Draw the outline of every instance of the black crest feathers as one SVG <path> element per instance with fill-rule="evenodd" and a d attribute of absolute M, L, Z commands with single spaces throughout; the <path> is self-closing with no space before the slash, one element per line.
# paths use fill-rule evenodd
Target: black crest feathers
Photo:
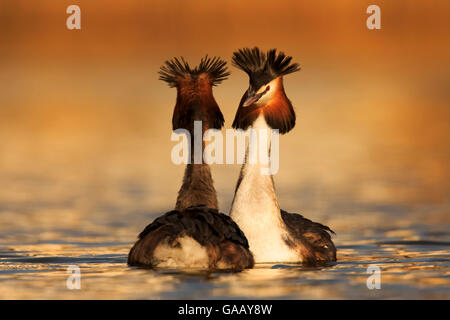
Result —
<path fill-rule="evenodd" d="M 211 57 L 205 56 L 201 60 L 198 66 L 192 67 L 189 64 L 183 57 L 179 58 L 174 58 L 165 62 L 161 67 L 159 73 L 159 79 L 168 83 L 170 87 L 177 87 L 177 98 L 172 120 L 172 124 L 173 130 L 182 129 L 193 130 L 194 121 L 202 121 L 204 128 L 221 129 L 224 123 L 224 119 L 219 107 L 213 96 L 212 90 L 212 86 L 216 85 L 225 80 L 230 73 L 227 70 L 226 62 L 217 57 Z"/>
<path fill-rule="evenodd" d="M 247 73 L 251 79 L 255 76 L 262 75 L 269 75 L 271 79 L 284 75 L 286 75 L 300 70 L 299 64 L 295 63 L 291 63 L 293 57 L 287 56 L 282 52 L 278 52 L 278 54 L 276 49 L 270 49 L 267 53 L 261 51 L 257 46 L 252 49 L 246 48 L 237 51 L 233 53 L 232 62 L 233 65 Z"/>
<path fill-rule="evenodd" d="M 295 125 L 296 117 L 292 104 L 287 97 L 283 87 L 282 80 L 277 78 L 300 70 L 299 64 L 292 62 L 292 57 L 273 49 L 266 52 L 261 51 L 257 46 L 253 48 L 244 48 L 234 52 L 232 59 L 232 64 L 247 73 L 250 79 L 250 87 L 242 98 L 233 123 L 233 128 L 247 130 L 262 112 L 268 125 L 273 129 L 278 129 L 281 134 L 289 132 Z M 245 107 L 243 105 L 249 94 L 253 94 L 264 85 L 276 79 L 278 89 L 273 95 L 270 101 L 266 102 L 263 108 L 253 105 Z"/>
<path fill-rule="evenodd" d="M 195 80 L 200 74 L 207 74 L 211 81 L 211 85 L 216 85 L 227 79 L 230 74 L 227 69 L 226 62 L 218 57 L 210 57 L 206 56 L 202 58 L 199 65 L 193 68 L 181 57 L 180 59 L 176 57 L 171 60 L 166 61 L 164 65 L 160 67 L 159 75 L 160 75 L 159 79 L 168 83 L 170 87 L 176 87 L 180 80 L 187 79 Z"/>

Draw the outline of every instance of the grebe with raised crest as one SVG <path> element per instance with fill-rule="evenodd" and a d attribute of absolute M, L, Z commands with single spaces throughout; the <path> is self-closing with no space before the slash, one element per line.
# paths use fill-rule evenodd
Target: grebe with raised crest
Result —
<path fill-rule="evenodd" d="M 175 209 L 157 218 L 140 233 L 137 241 L 129 252 L 128 265 L 167 268 L 197 268 L 213 270 L 218 269 L 240 270 L 253 267 L 254 261 L 245 236 L 236 223 L 228 216 L 218 211 L 218 203 L 209 165 L 204 163 L 197 164 L 192 161 L 186 165 L 183 182 L 178 194 Z M 195 121 L 202 121 L 202 129 L 221 129 L 225 120 L 213 95 L 211 88 L 226 79 L 229 74 L 227 70 L 226 63 L 219 58 L 209 58 L 205 56 L 197 67 L 191 68 L 185 60 L 176 58 L 166 62 L 160 69 L 160 79 L 177 89 L 177 97 L 172 120 L 173 130 L 180 129 L 188 130 L 192 135 Z M 194 160 L 194 143 L 190 143 L 190 160 Z"/>
<path fill-rule="evenodd" d="M 266 53 L 256 47 L 252 49 L 241 49 L 234 53 L 232 60 L 234 66 L 246 72 L 250 79 L 250 86 L 241 99 L 233 124 L 233 128 L 245 130 L 250 128 L 255 129 L 255 134 L 251 135 L 246 155 L 237 184 L 230 214 L 233 219 L 240 227 L 247 237 L 255 262 L 301 262 L 307 264 L 336 261 L 336 249 L 331 239 L 330 233 L 334 233 L 330 228 L 305 218 L 301 214 L 289 213 L 280 209 L 275 189 L 272 175 L 262 174 L 262 169 L 267 169 L 270 165 L 259 159 L 254 164 L 249 161 L 249 147 L 263 137 L 268 141 L 266 150 L 262 150 L 269 156 L 271 139 L 263 136 L 271 134 L 271 129 L 278 129 L 281 134 L 289 132 L 295 125 L 296 116 L 292 104 L 286 95 L 283 85 L 283 76 L 300 70 L 299 64 L 291 62 L 292 58 L 274 49 Z"/>

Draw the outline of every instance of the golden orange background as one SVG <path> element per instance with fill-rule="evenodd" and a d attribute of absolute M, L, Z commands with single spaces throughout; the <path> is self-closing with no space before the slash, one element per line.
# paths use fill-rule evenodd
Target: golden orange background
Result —
<path fill-rule="evenodd" d="M 0 299 L 173 299 L 222 298 L 331 299 L 449 299 L 450 161 L 450 1 L 441 0 L 325 0 L 319 1 L 285 0 L 270 1 L 260 0 L 170 0 L 0 0 Z M 332 227 L 336 234 L 333 239 L 338 249 L 338 264 L 324 268 L 288 268 L 265 265 L 240 273 L 199 276 L 126 267 L 126 257 L 139 232 L 156 217 L 174 207 L 184 168 L 171 162 L 171 121 L 176 92 L 157 78 L 160 65 L 172 56 L 183 56 L 194 65 L 206 54 L 220 56 L 229 62 L 234 49 L 257 46 L 265 50 L 277 47 L 302 65 L 302 71 L 284 77 L 285 89 L 298 115 L 295 129 L 280 138 L 280 169 L 274 178 L 281 207 Z M 230 127 L 239 102 L 249 83 L 246 74 L 230 65 L 231 77 L 213 90 L 224 115 L 226 129 Z M 221 211 L 228 214 L 240 165 L 212 165 Z M 82 290 L 66 290 L 67 266 L 75 264 L 82 268 Z M 382 290 L 367 290 L 367 265 L 376 264 L 382 268 Z M 75 3 L 81 7 L 81 30 L 66 30 L 66 8 Z M 382 30 L 366 29 L 366 8 L 372 4 L 380 5 Z"/>
<path fill-rule="evenodd" d="M 302 66 L 302 71 L 285 77 L 285 86 L 298 115 L 297 127 L 281 139 L 281 167 L 276 179 L 281 202 L 287 210 L 311 209 L 329 219 L 327 199 L 349 195 L 357 201 L 376 203 L 399 203 L 414 206 L 448 203 L 450 174 L 449 163 L 450 41 L 448 12 L 450 5 L 448 1 L 237 1 L 138 1 L 134 0 L 106 1 L 33 1 L 3 0 L 0 5 L 0 174 L 11 187 L 0 195 L 0 202 L 28 202 L 33 193 L 18 177 L 42 176 L 53 177 L 52 181 L 94 186 L 95 191 L 80 197 L 80 201 L 98 202 L 111 186 L 133 180 L 150 193 L 145 204 L 151 211 L 172 207 L 184 168 L 170 163 L 170 123 L 176 92 L 158 79 L 157 72 L 164 60 L 181 55 L 195 65 L 204 54 L 221 56 L 228 61 L 236 48 L 256 45 L 264 49 L 277 48 L 294 57 Z M 247 85 L 246 75 L 231 66 L 232 76 L 215 89 L 215 96 L 225 116 L 226 127 L 230 128 L 238 102 Z M 238 172 L 238 165 L 213 167 L 222 209 L 228 211 Z M 365 8 L 372 3 L 381 6 L 382 30 L 367 30 Z M 66 30 L 66 6 L 77 3 L 81 8 L 82 30 Z M 44 198 L 58 198 L 58 191 L 38 188 Z"/>

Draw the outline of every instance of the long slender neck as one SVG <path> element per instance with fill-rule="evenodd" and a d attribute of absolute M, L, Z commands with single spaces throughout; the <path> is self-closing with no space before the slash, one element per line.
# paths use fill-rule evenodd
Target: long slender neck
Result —
<path fill-rule="evenodd" d="M 246 162 L 242 167 L 231 209 L 230 215 L 233 219 L 240 227 L 246 236 L 248 240 L 256 262 L 289 261 L 296 261 L 296 254 L 287 246 L 288 232 L 282 219 L 276 194 L 272 175 L 263 173 L 270 167 L 270 142 L 265 146 L 259 142 L 258 147 L 259 151 L 265 152 L 265 156 L 269 159 L 268 163 L 261 159 L 256 160 L 252 156 L 252 145 L 256 143 L 255 139 L 260 139 L 265 135 L 269 135 L 270 129 L 265 120 L 265 116 L 261 114 L 253 124 L 251 129 L 256 129 L 250 136 L 250 141 L 247 149 Z"/>
<path fill-rule="evenodd" d="M 252 126 L 248 146 L 247 146 L 245 162 L 241 168 L 240 176 L 236 188 L 232 206 L 232 214 L 240 210 L 237 207 L 244 198 L 251 198 L 246 200 L 255 200 L 248 203 L 256 206 L 261 198 L 257 195 L 266 196 L 270 196 L 264 200 L 269 200 L 270 206 L 277 209 L 279 217 L 279 207 L 274 185 L 273 177 L 270 173 L 271 128 L 266 123 L 263 113 L 255 121 Z M 247 187 L 255 192 L 250 193 L 246 192 Z M 264 213 L 269 211 L 263 210 Z"/>
<path fill-rule="evenodd" d="M 267 124 L 263 115 L 261 114 L 254 122 L 251 128 L 249 138 L 249 143 L 246 149 L 245 161 L 241 169 L 240 175 L 236 189 L 238 189 L 243 178 L 251 172 L 260 173 L 261 177 L 260 178 L 271 182 L 272 187 L 274 185 L 271 173 L 271 164 L 270 160 L 271 146 L 271 129 Z"/>
<path fill-rule="evenodd" d="M 209 165 L 205 163 L 195 164 L 195 156 L 194 143 L 190 142 L 190 155 L 191 161 L 186 166 L 182 185 L 179 191 L 176 203 L 175 210 L 182 210 L 191 206 L 204 205 L 210 208 L 218 209 L 218 203 L 216 191 L 213 184 L 213 181 Z M 202 139 L 201 147 L 202 155 L 205 146 Z"/>

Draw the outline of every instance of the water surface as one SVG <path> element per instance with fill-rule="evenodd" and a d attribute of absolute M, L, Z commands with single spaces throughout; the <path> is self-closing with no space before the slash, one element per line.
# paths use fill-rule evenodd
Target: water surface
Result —
<path fill-rule="evenodd" d="M 183 169 L 156 158 L 147 146 L 148 138 L 136 141 L 135 137 L 110 141 L 92 142 L 78 138 L 82 152 L 76 153 L 74 143 L 64 152 L 41 141 L 37 144 L 30 138 L 17 137 L 11 140 L 4 152 L 2 176 L 3 187 L 0 192 L 0 299 L 7 299 L 218 299 L 222 298 L 307 299 L 396 299 L 400 298 L 423 299 L 450 299 L 450 250 L 449 205 L 442 201 L 413 201 L 422 198 L 398 198 L 398 192 L 414 183 L 420 186 L 420 180 L 412 181 L 408 172 L 394 179 L 383 170 L 376 172 L 380 179 L 359 180 L 348 174 L 346 182 L 332 188 L 308 180 L 295 184 L 303 174 L 291 169 L 291 176 L 280 174 L 287 166 L 282 166 L 276 180 L 282 206 L 287 210 L 300 211 L 308 217 L 330 225 L 337 233 L 334 239 L 338 249 L 338 262 L 315 268 L 282 264 L 263 264 L 239 273 L 209 273 L 196 270 L 154 270 L 131 268 L 126 265 L 127 254 L 140 231 L 158 215 L 172 208 Z M 213 166 L 222 210 L 226 212 L 231 202 L 234 182 L 239 170 L 239 166 Z M 76 264 L 81 270 L 81 290 L 70 290 L 66 288 L 67 268 Z M 369 265 L 378 265 L 381 270 L 381 290 L 369 290 L 366 285 Z M 126 154 L 124 147 L 134 151 Z M 33 154 L 35 148 L 43 152 Z"/>

